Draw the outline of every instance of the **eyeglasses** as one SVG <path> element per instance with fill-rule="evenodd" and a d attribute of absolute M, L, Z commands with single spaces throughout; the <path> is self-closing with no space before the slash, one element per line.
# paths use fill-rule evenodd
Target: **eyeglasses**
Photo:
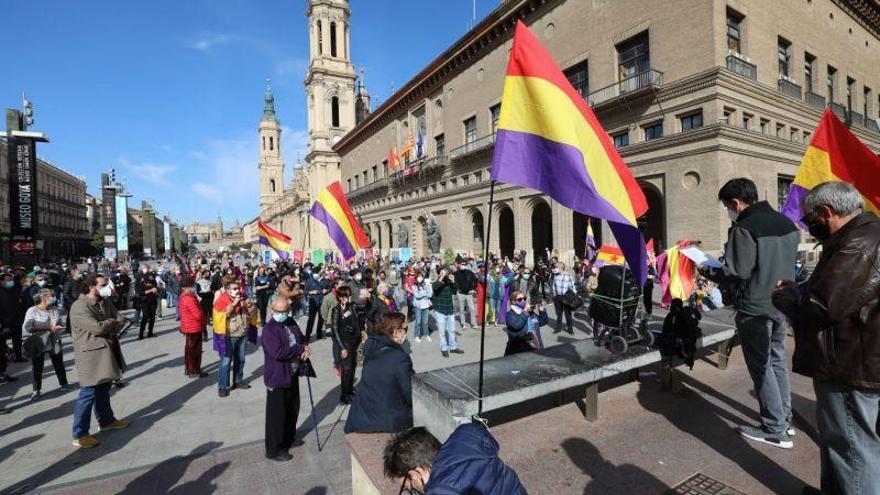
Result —
<path fill-rule="evenodd" d="M 516 302 L 520 302 L 525 300 L 525 298 L 516 298 L 515 300 Z"/>

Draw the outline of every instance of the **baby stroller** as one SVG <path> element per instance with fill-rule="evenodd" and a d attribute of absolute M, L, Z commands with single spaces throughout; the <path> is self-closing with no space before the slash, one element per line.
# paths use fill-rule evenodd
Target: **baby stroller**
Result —
<path fill-rule="evenodd" d="M 648 320 L 641 305 L 641 296 L 642 290 L 631 271 L 620 265 L 605 265 L 599 271 L 597 288 L 592 295 L 589 308 L 589 314 L 593 322 L 593 339 L 596 346 L 606 346 L 616 354 L 624 354 L 630 345 L 640 342 L 649 347 L 653 345 L 654 337 L 647 327 Z"/>

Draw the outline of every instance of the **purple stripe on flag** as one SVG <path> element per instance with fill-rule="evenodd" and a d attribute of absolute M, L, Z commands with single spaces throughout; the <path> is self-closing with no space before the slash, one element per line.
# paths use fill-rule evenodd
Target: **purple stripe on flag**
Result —
<path fill-rule="evenodd" d="M 801 207 L 804 197 L 811 191 L 797 184 L 792 183 L 785 203 L 782 207 L 780 211 L 802 229 L 807 227 L 799 220 L 802 218 L 803 214 Z"/>
<path fill-rule="evenodd" d="M 640 286 L 644 286 L 647 276 L 647 253 L 643 236 L 639 229 L 628 224 L 624 224 L 613 222 L 609 222 L 609 226 L 629 266 L 635 277 L 639 281 Z"/>
<path fill-rule="evenodd" d="M 264 245 L 271 248 L 276 252 L 279 257 L 281 261 L 287 261 L 289 258 L 289 254 L 288 252 L 276 249 L 272 246 L 269 240 L 264 236 L 260 236 L 259 241 L 260 239 L 260 244 Z"/>
<path fill-rule="evenodd" d="M 333 240 L 345 259 L 348 259 L 355 256 L 356 251 L 349 241 L 347 237 L 342 229 L 335 220 L 317 200 L 313 205 L 310 211 L 311 215 L 327 227 L 329 236 Z"/>
<path fill-rule="evenodd" d="M 497 132 L 491 174 L 493 178 L 499 181 L 541 191 L 560 203 L 569 208 L 587 215 L 629 225 L 628 220 L 598 193 L 586 170 L 583 154 L 573 146 L 557 142 L 532 134 L 502 129 Z"/>

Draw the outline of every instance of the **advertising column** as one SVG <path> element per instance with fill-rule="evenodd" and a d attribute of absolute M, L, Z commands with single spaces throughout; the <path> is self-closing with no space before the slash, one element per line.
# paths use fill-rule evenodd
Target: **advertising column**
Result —
<path fill-rule="evenodd" d="M 164 223 L 164 251 L 166 255 L 172 252 L 171 226 L 169 220 L 166 216 Z"/>
<path fill-rule="evenodd" d="M 128 220 L 127 196 L 122 194 L 115 197 L 116 223 L 116 237 L 117 253 L 118 259 L 122 259 L 128 256 L 129 246 Z"/>
<path fill-rule="evenodd" d="M 37 206 L 36 153 L 34 140 L 20 137 L 10 137 L 8 140 L 9 186 L 10 216 L 11 227 L 10 252 L 13 259 L 28 265 L 36 262 L 37 256 Z"/>

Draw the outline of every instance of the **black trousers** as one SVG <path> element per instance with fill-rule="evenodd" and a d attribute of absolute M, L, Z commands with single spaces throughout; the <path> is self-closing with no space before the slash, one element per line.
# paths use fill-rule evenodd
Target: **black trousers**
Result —
<path fill-rule="evenodd" d="M 261 321 L 264 326 L 267 322 L 266 319 L 269 297 L 269 293 L 268 289 L 256 291 L 257 306 L 259 311 Z"/>
<path fill-rule="evenodd" d="M 359 345 L 359 342 L 353 344 L 353 345 L 345 344 L 350 350 L 348 352 L 348 357 L 340 359 L 340 365 L 342 373 L 341 378 L 341 390 L 340 399 L 351 398 L 354 394 L 355 373 L 357 365 L 357 349 Z"/>
<path fill-rule="evenodd" d="M 643 290 L 643 303 L 645 307 L 645 312 L 650 315 L 652 312 L 652 297 L 654 282 L 650 279 L 646 281 Z"/>
<path fill-rule="evenodd" d="M 142 313 L 140 323 L 139 338 L 144 338 L 144 330 L 148 328 L 148 336 L 152 336 L 154 327 L 158 302 L 157 299 L 151 298 L 149 299 L 145 299 L 142 304 Z"/>
<path fill-rule="evenodd" d="M 570 307 L 562 303 L 562 296 L 557 296 L 553 298 L 554 306 L 557 320 L 555 329 L 558 331 L 562 329 L 562 319 L 564 314 L 566 327 L 569 333 L 573 333 L 572 311 Z"/>
<path fill-rule="evenodd" d="M 294 377 L 293 386 L 289 388 L 280 388 L 272 390 L 267 389 L 266 413 L 265 422 L 265 447 L 266 455 L 271 457 L 287 451 L 293 445 L 300 403 L 298 377 Z"/>
<path fill-rule="evenodd" d="M 33 391 L 41 391 L 43 373 L 45 361 L 45 355 L 48 354 L 52 363 L 55 374 L 61 386 L 67 385 L 67 377 L 62 353 L 55 354 L 51 353 L 43 353 L 37 357 L 32 359 L 33 381 Z"/>
<path fill-rule="evenodd" d="M 306 341 L 310 341 L 313 325 L 317 318 L 317 324 L 316 335 L 319 340 L 324 337 L 323 329 L 324 325 L 324 320 L 320 313 L 320 303 L 317 303 L 313 300 L 311 300 L 308 307 L 308 316 L 306 329 L 305 333 Z"/>

